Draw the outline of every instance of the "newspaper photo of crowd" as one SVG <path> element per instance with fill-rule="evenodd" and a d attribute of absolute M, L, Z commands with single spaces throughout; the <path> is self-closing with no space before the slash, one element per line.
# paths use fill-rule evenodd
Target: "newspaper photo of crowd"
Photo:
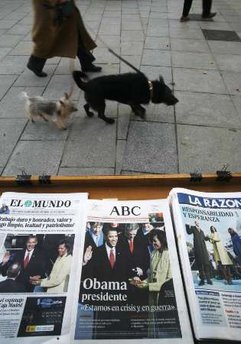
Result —
<path fill-rule="evenodd" d="M 230 226 L 223 227 L 223 224 L 221 227 L 216 224 L 201 224 L 197 218 L 192 225 L 186 223 L 186 228 L 187 236 L 193 236 L 193 243 L 188 238 L 187 245 L 191 268 L 193 272 L 194 283 L 198 284 L 198 286 L 205 286 L 212 289 L 212 285 L 218 286 L 224 290 L 236 290 L 236 288 L 240 289 L 241 283 L 241 237 L 237 229 Z"/>
<path fill-rule="evenodd" d="M 164 222 L 162 213 L 149 214 L 149 223 L 110 223 L 88 222 L 86 229 L 80 292 L 79 297 L 79 318 L 77 322 L 76 339 L 125 338 L 143 338 L 176 337 L 180 336 L 180 331 L 173 282 Z M 172 320 L 168 326 L 161 324 L 161 314 L 157 308 L 167 304 L 170 309 L 169 316 Z M 87 312 L 93 326 L 84 326 Z M 97 325 L 109 322 L 109 324 L 102 327 Z M 108 304 L 110 309 L 103 308 Z M 141 309 L 147 311 L 137 313 Z M 139 326 L 137 331 L 136 325 L 138 321 Z M 89 327 L 91 333 L 87 333 Z"/>
<path fill-rule="evenodd" d="M 38 292 L 51 293 L 62 293 L 67 292 L 70 273 L 71 268 L 72 252 L 74 240 L 74 235 L 54 234 L 39 234 L 35 235 L 31 234 L 20 234 L 16 235 L 8 234 L 5 239 L 0 257 L 0 293 L 34 293 Z"/>

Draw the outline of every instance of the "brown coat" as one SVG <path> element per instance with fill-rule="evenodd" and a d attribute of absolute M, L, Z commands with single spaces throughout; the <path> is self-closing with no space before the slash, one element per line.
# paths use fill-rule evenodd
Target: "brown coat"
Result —
<path fill-rule="evenodd" d="M 45 8 L 43 5 L 45 1 L 43 0 L 32 0 L 34 19 L 32 31 L 33 49 L 32 55 L 42 58 L 49 58 L 58 56 L 63 57 L 75 58 L 78 50 L 78 45 L 89 51 L 95 48 L 97 46 L 86 30 L 79 11 L 76 6 L 74 0 L 69 0 L 74 4 L 75 8 L 71 17 L 65 19 L 62 25 L 54 25 L 55 10 Z M 48 0 L 48 4 L 54 5 L 59 1 L 57 0 Z"/>

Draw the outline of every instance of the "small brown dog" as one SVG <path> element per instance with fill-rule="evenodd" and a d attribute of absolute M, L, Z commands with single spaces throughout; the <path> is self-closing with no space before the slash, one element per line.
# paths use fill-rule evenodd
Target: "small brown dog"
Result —
<path fill-rule="evenodd" d="M 36 120 L 42 119 L 45 121 L 51 121 L 60 129 L 66 129 L 72 113 L 78 110 L 70 99 L 70 94 L 65 93 L 64 96 L 57 101 L 51 101 L 47 100 L 40 96 L 36 96 L 30 97 L 26 92 L 22 92 L 21 96 L 26 100 L 25 108 L 28 118 L 33 122 Z"/>

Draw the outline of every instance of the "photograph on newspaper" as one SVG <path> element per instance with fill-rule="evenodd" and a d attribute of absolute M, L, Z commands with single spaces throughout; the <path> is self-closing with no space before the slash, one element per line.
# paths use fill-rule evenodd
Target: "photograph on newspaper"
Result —
<path fill-rule="evenodd" d="M 10 337 L 12 343 L 31 343 L 33 339 L 37 343 L 50 340 L 59 341 L 63 335 L 70 335 L 70 311 L 74 301 L 72 296 L 76 285 L 74 273 L 81 257 L 80 253 L 82 240 L 80 230 L 86 222 L 85 211 L 87 204 L 87 194 L 38 194 L 16 193 L 4 193 L 0 200 L 0 284 L 0 340 L 1 344 L 9 341 Z"/>
<path fill-rule="evenodd" d="M 183 291 L 180 285 L 181 283 L 168 205 L 163 201 L 110 202 L 104 201 L 92 201 L 88 214 L 88 220 L 86 224 L 85 242 L 83 255 L 81 281 L 79 293 L 79 300 L 76 318 L 75 340 L 94 339 L 125 339 L 162 338 L 169 339 L 173 343 L 181 341 L 190 330 L 188 318 L 186 311 Z M 180 312 L 187 316 L 180 319 Z M 185 334 L 181 333 L 184 327 Z"/>
<path fill-rule="evenodd" d="M 191 190 L 174 189 L 171 194 L 175 193 L 175 200 L 173 203 L 174 222 L 177 233 L 182 265 L 186 284 L 193 315 L 200 331 L 199 336 L 216 337 L 237 340 L 241 334 L 241 194 L 236 193 L 222 194 L 199 193 Z"/>

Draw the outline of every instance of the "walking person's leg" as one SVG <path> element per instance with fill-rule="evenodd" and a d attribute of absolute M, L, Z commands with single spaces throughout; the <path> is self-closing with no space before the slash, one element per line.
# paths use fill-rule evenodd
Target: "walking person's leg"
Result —
<path fill-rule="evenodd" d="M 80 46 L 78 47 L 77 56 L 78 58 L 83 72 L 99 72 L 103 69 L 99 66 L 95 66 L 93 63 L 93 62 L 95 59 L 91 52 L 87 51 L 81 47 Z"/>
<path fill-rule="evenodd" d="M 46 73 L 42 71 L 44 66 L 46 62 L 46 60 L 45 58 L 41 58 L 33 55 L 31 55 L 28 61 L 27 65 L 28 69 L 32 71 L 33 73 L 39 77 L 46 77 L 47 75 Z"/>
<path fill-rule="evenodd" d="M 182 16 L 180 19 L 181 22 L 184 22 L 189 20 L 188 14 L 189 14 L 192 4 L 192 1 L 194 0 L 184 0 L 184 2 Z"/>
<path fill-rule="evenodd" d="M 216 14 L 216 12 L 212 13 L 211 14 L 212 0 L 202 0 L 202 5 L 203 9 L 202 18 L 204 19 L 208 19 L 213 18 Z"/>

